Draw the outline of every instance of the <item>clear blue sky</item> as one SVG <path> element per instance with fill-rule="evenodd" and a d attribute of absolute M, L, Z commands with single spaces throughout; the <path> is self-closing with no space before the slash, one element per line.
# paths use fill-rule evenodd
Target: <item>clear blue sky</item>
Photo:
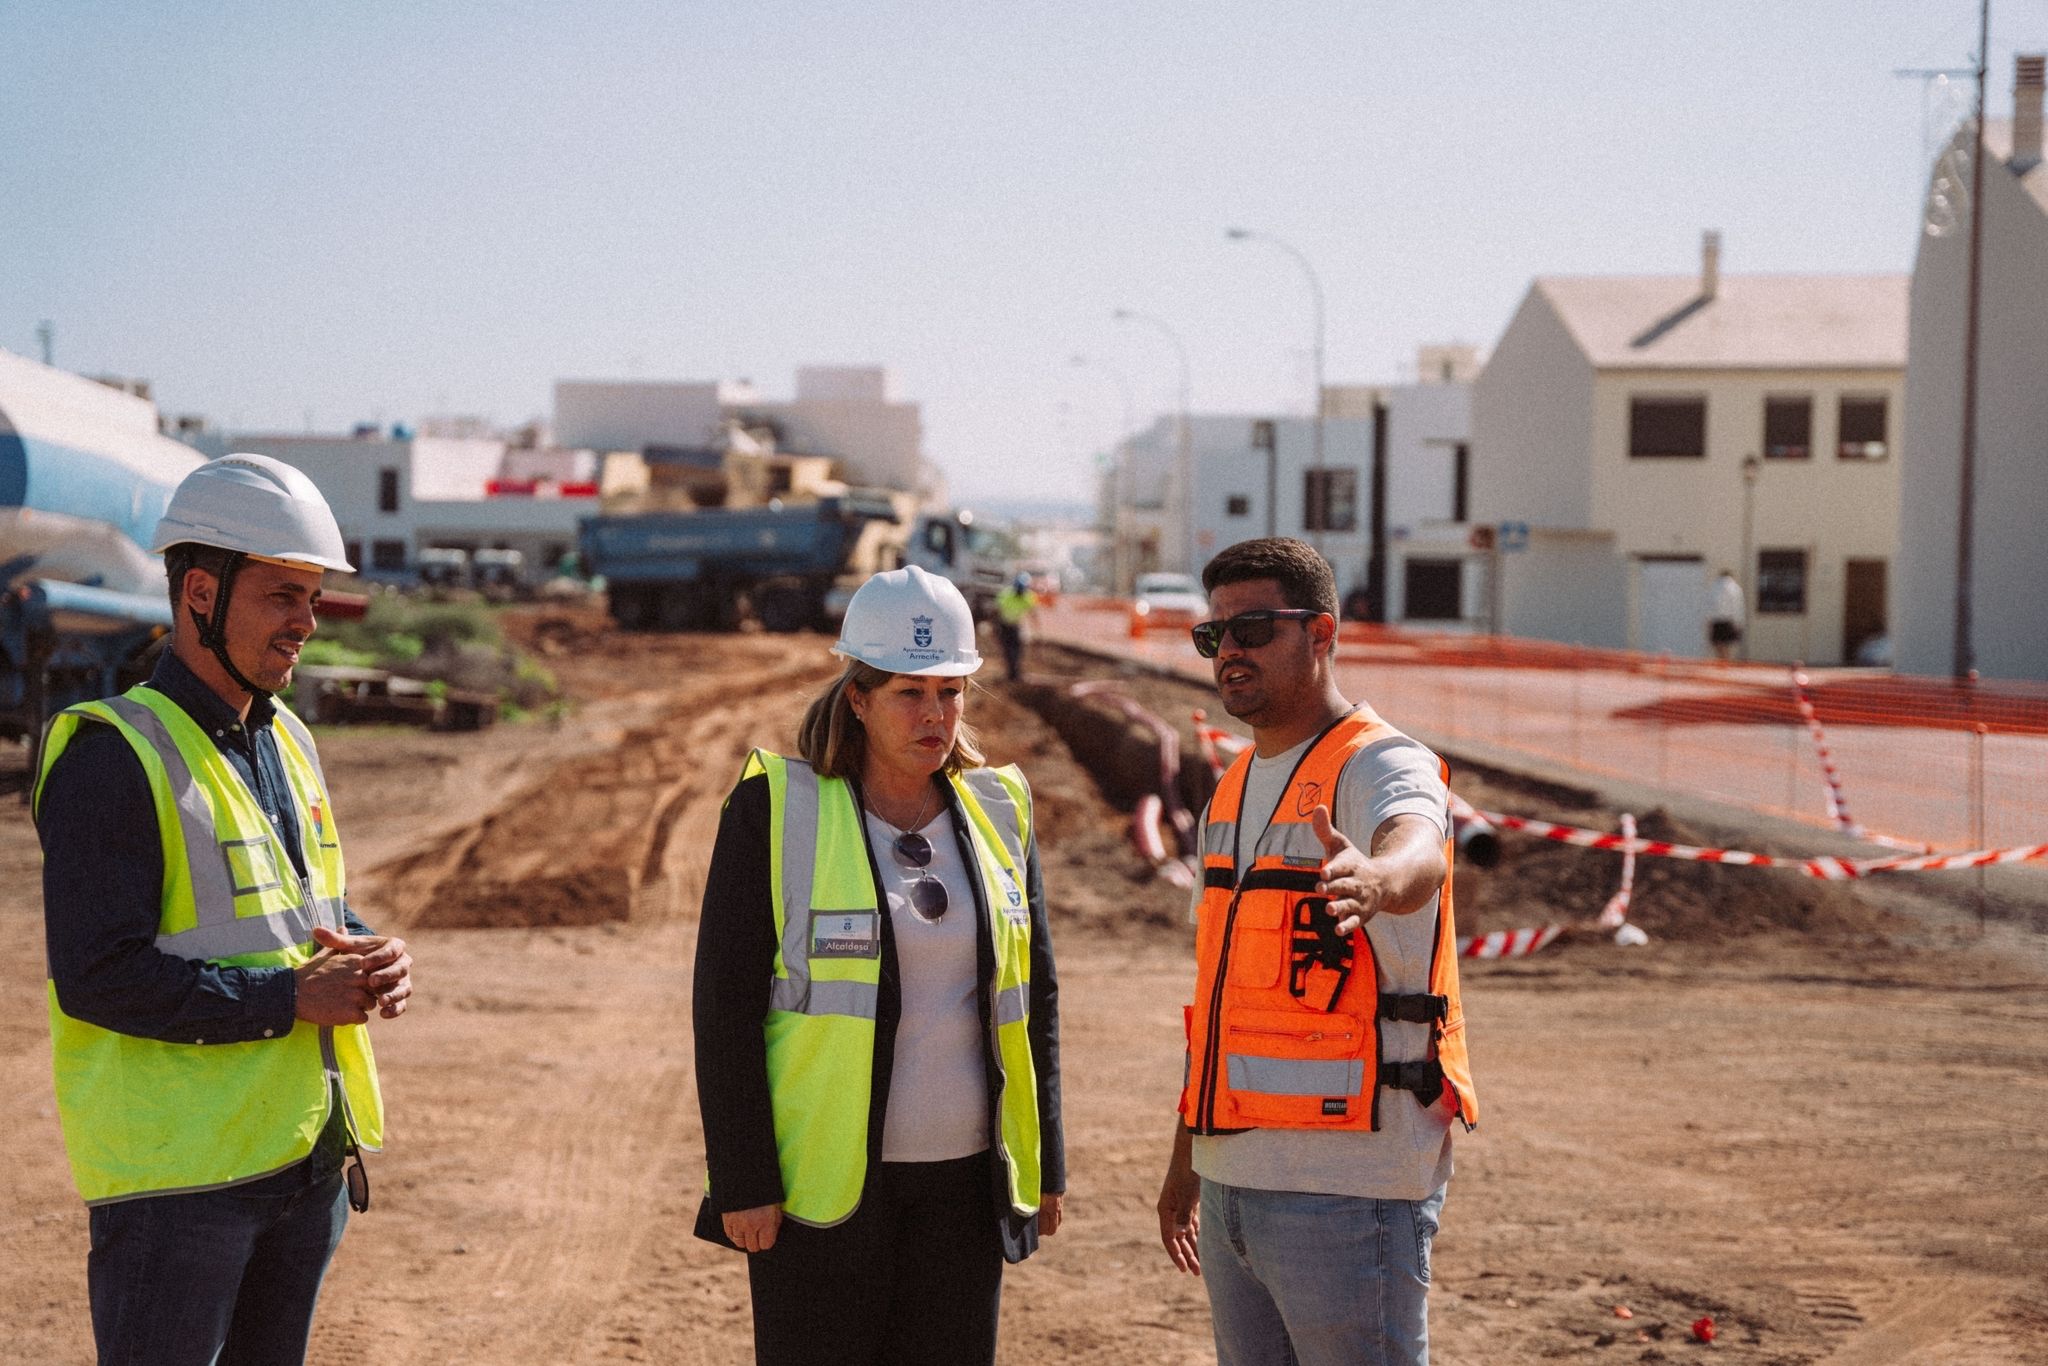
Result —
<path fill-rule="evenodd" d="M 928 448 L 963 498 L 1083 493 L 1092 454 L 1114 440 L 1123 405 L 1107 373 L 1068 364 L 1080 352 L 1128 376 L 1142 417 L 1173 404 L 1175 363 L 1161 336 L 1109 316 L 1119 305 L 1164 317 L 1188 344 L 1197 409 L 1303 411 L 1308 403 L 1309 298 L 1298 268 L 1269 246 L 1224 241 L 1231 223 L 1282 236 L 1317 263 L 1327 295 L 1331 382 L 1399 379 L 1420 341 L 1492 342 L 1535 274 L 1690 272 L 1703 227 L 1723 230 L 1727 271 L 1908 271 L 1924 179 L 1921 87 L 1892 68 L 1968 66 L 1977 13 L 1970 0 L 1570 0 L 1452 5 L 1351 0 L 956 4 L 931 0 L 548 0 L 532 3 L 0 0 L 0 346 L 35 355 L 37 321 L 54 319 L 60 365 L 150 377 L 167 412 L 203 412 L 227 427 L 285 429 L 468 411 L 508 423 L 546 412 L 556 377 L 740 378 L 784 394 L 799 363 L 884 363 L 925 410 Z M 2048 0 L 1997 0 L 1992 43 L 1993 115 L 2009 113 L 2012 51 L 2048 48 Z"/>

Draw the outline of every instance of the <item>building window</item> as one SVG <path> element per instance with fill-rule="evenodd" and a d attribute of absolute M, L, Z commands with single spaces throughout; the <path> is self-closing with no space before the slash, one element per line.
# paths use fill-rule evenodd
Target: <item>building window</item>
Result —
<path fill-rule="evenodd" d="M 1679 397 L 1651 398 L 1635 397 L 1630 402 L 1629 455 L 1638 458 L 1701 458 L 1705 456 L 1706 400 L 1702 397 Z"/>
<path fill-rule="evenodd" d="M 1461 597 L 1462 561 L 1456 558 L 1410 558 L 1405 561 L 1402 617 L 1407 620 L 1425 620 L 1449 621 L 1461 618 Z"/>
<path fill-rule="evenodd" d="M 378 484 L 378 510 L 383 513 L 395 513 L 399 511 L 399 471 L 391 466 L 379 469 Z"/>
<path fill-rule="evenodd" d="M 1767 549 L 1759 551 L 1757 570 L 1757 612 L 1761 615 L 1803 615 L 1807 609 L 1807 552 L 1802 549 Z"/>
<path fill-rule="evenodd" d="M 1763 445 L 1765 458 L 1776 460 L 1805 460 L 1811 457 L 1812 400 L 1809 396 L 1767 398 L 1765 405 Z"/>
<path fill-rule="evenodd" d="M 1229 495 L 1226 500 L 1226 515 L 1232 517 L 1244 517 L 1250 515 L 1251 498 L 1247 495 Z"/>
<path fill-rule="evenodd" d="M 372 543 L 371 567 L 380 571 L 398 572 L 406 569 L 406 543 L 401 540 L 377 540 Z"/>
<path fill-rule="evenodd" d="M 354 566 L 359 570 L 363 567 L 362 550 L 362 543 L 358 541 L 344 541 L 344 557 L 348 563 Z"/>
<path fill-rule="evenodd" d="M 1838 424 L 1838 455 L 1841 460 L 1881 461 L 1888 457 L 1887 428 L 1887 403 L 1884 397 L 1845 397 L 1840 400 Z"/>
<path fill-rule="evenodd" d="M 1304 529 L 1313 532 L 1348 532 L 1356 529 L 1356 495 L 1357 471 L 1349 467 L 1328 467 L 1305 471 L 1304 506 Z"/>
<path fill-rule="evenodd" d="M 1457 443 L 1454 450 L 1453 487 L 1453 503 L 1451 520 L 1456 523 L 1463 523 L 1468 520 L 1469 504 L 1469 446 L 1465 443 Z"/>

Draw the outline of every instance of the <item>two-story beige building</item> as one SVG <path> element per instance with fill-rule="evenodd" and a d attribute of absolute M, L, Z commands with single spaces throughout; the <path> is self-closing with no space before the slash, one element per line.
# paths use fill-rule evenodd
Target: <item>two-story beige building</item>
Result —
<path fill-rule="evenodd" d="M 1898 538 L 1898 457 L 1907 329 L 1907 277 L 1720 275 L 1718 234 L 1708 233 L 1698 276 L 1541 278 L 1534 282 L 1473 388 L 1471 518 L 1497 528 L 1490 599 L 1496 629 L 1509 634 L 1686 656 L 1705 655 L 1712 583 L 1724 568 L 1741 580 L 1747 605 L 1742 653 L 1750 659 L 1836 663 L 1879 654 L 1888 630 L 1890 578 Z"/>

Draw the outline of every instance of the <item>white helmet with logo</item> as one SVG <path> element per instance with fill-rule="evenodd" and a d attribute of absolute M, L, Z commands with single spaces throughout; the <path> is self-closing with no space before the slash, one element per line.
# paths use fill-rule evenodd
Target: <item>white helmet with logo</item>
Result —
<path fill-rule="evenodd" d="M 174 544 L 193 543 L 222 548 L 254 558 L 298 566 L 352 572 L 338 525 L 327 502 L 307 475 L 282 461 L 260 454 L 236 453 L 213 460 L 190 472 L 178 486 L 154 532 L 151 549 L 160 553 Z"/>
<path fill-rule="evenodd" d="M 890 673 L 923 676 L 963 676 L 977 671 L 982 662 L 976 643 L 975 625 L 969 605 L 953 582 L 913 565 L 872 575 L 853 596 L 844 615 L 840 637 L 832 652 Z"/>

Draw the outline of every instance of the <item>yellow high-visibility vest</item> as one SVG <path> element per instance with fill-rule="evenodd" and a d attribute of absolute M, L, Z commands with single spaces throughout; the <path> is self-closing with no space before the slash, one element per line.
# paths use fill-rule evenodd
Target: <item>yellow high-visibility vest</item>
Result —
<path fill-rule="evenodd" d="M 881 916 L 862 817 L 846 780 L 820 777 L 804 762 L 756 749 L 748 758 L 741 779 L 765 773 L 770 786 L 770 866 L 777 951 L 764 1030 L 773 1118 L 787 1217 L 823 1227 L 845 1221 L 859 1204 L 865 1178 L 881 950 Z M 969 770 L 949 780 L 967 827 L 986 901 L 994 947 L 992 1064 L 999 1072 L 997 1155 L 1005 1167 L 1010 1205 L 1019 1214 L 1035 1213 L 1041 1198 L 1041 1156 L 1036 1074 L 1029 1043 L 1030 911 L 1024 886 L 1031 811 L 1028 788 L 1016 767 Z"/>
<path fill-rule="evenodd" d="M 308 1156 L 325 1124 L 338 1085 L 349 1130 L 359 1147 L 374 1150 L 382 1143 L 384 1109 L 365 1026 L 325 1027 L 301 1020 L 279 1037 L 224 1044 L 166 1042 L 113 1032 L 65 1014 L 52 981 L 47 987 L 57 1099 L 75 1184 L 88 1204 L 233 1185 L 278 1171 Z M 296 812 L 307 877 L 299 879 L 289 853 L 250 789 L 210 737 L 174 700 L 144 685 L 116 698 L 73 706 L 52 720 L 34 795 L 81 725 L 89 720 L 113 726 L 133 747 L 147 776 L 163 850 L 164 876 L 156 948 L 177 957 L 245 967 L 296 967 L 314 956 L 313 929 L 321 924 L 344 933 L 344 864 L 331 806 L 311 734 L 280 704 L 274 731 Z"/>

